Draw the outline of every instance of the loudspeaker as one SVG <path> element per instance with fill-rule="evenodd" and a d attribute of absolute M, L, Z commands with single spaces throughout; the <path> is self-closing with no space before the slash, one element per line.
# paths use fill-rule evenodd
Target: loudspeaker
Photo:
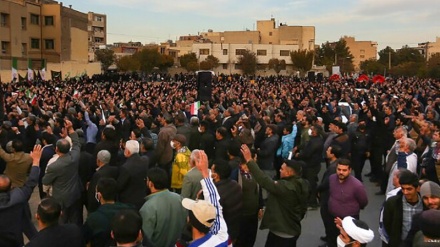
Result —
<path fill-rule="evenodd" d="M 317 76 L 317 82 L 321 83 L 322 81 L 323 83 L 323 73 L 318 73 Z"/>
<path fill-rule="evenodd" d="M 210 71 L 202 71 L 197 73 L 197 78 L 198 96 L 198 100 L 204 102 L 204 101 L 208 101 L 211 99 L 212 91 L 212 72 Z"/>
<path fill-rule="evenodd" d="M 310 82 L 314 82 L 315 80 L 315 72 L 311 71 L 309 71 L 308 74 L 308 81 Z"/>

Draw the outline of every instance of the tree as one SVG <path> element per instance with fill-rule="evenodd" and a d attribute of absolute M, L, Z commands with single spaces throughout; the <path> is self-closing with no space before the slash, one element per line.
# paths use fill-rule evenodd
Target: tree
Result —
<path fill-rule="evenodd" d="M 391 47 L 387 46 L 387 47 L 378 52 L 379 56 L 379 62 L 384 65 L 388 68 L 389 64 L 389 59 L 391 59 L 391 66 L 396 66 L 397 64 L 397 59 L 396 53 Z"/>
<path fill-rule="evenodd" d="M 257 67 L 258 61 L 257 57 L 255 53 L 247 49 L 245 50 L 244 50 L 242 54 L 238 59 L 237 63 L 241 69 L 242 73 L 245 75 L 254 75 L 256 71 Z"/>
<path fill-rule="evenodd" d="M 140 65 L 139 68 L 142 71 L 148 73 L 152 72 L 155 67 L 159 67 L 162 55 L 156 50 L 158 49 L 151 48 L 147 48 L 133 54 L 133 58 L 138 61 Z"/>
<path fill-rule="evenodd" d="M 199 70 L 199 63 L 198 65 L 197 61 L 190 61 L 186 66 L 186 70 L 190 72 L 194 72 L 198 70 Z"/>
<path fill-rule="evenodd" d="M 269 69 L 273 69 L 277 74 L 277 75 L 279 74 L 281 70 L 286 69 L 286 63 L 284 59 L 280 60 L 276 58 L 271 58 L 268 63 L 268 67 Z"/>
<path fill-rule="evenodd" d="M 362 62 L 361 61 L 360 68 L 363 72 L 363 73 L 370 74 L 379 74 L 383 73 L 385 69 L 385 65 L 379 62 L 378 60 L 374 59 L 370 59 Z"/>
<path fill-rule="evenodd" d="M 139 70 L 140 66 L 139 61 L 135 59 L 134 59 L 132 55 L 128 56 L 125 56 L 120 58 L 116 63 L 118 69 L 125 72 L 130 71 L 135 71 Z"/>
<path fill-rule="evenodd" d="M 211 66 L 207 69 L 214 69 L 219 66 L 219 59 L 216 57 L 212 55 L 208 55 L 206 59 L 203 61 L 205 61 Z"/>
<path fill-rule="evenodd" d="M 101 69 L 105 71 L 115 62 L 116 58 L 116 57 L 113 50 L 107 49 L 99 49 L 95 51 L 95 53 L 96 59 L 101 62 Z"/>
<path fill-rule="evenodd" d="M 194 68 L 195 67 L 193 63 L 197 63 L 197 57 L 195 53 L 189 53 L 180 57 L 180 65 L 188 71 L 195 71 Z M 198 65 L 197 66 L 198 68 Z"/>
<path fill-rule="evenodd" d="M 163 54 L 160 59 L 158 66 L 161 70 L 165 70 L 170 67 L 174 65 L 174 59 L 173 57 L 169 55 Z"/>
<path fill-rule="evenodd" d="M 316 49 L 315 54 L 315 65 L 326 66 L 327 71 L 331 71 L 332 66 L 340 66 L 341 72 L 346 73 L 350 72 L 354 70 L 353 61 L 353 56 L 350 52 L 346 44 L 345 40 L 341 38 L 338 42 L 331 43 L 327 42 L 322 44 L 320 48 Z"/>
<path fill-rule="evenodd" d="M 440 53 L 436 53 L 432 55 L 428 61 L 427 66 L 427 75 L 432 78 L 436 78 L 439 79 L 440 77 Z"/>
<path fill-rule="evenodd" d="M 413 62 L 417 64 L 422 63 L 426 60 L 424 58 L 423 56 L 419 51 L 414 48 L 411 48 L 407 46 L 405 46 L 395 52 L 397 62 L 396 60 L 397 65 L 404 63 L 411 62 Z"/>
<path fill-rule="evenodd" d="M 200 69 L 203 70 L 210 70 L 212 67 L 211 63 L 209 61 L 203 60 L 205 61 L 201 61 L 200 64 Z"/>
<path fill-rule="evenodd" d="M 305 50 L 301 50 L 291 51 L 290 54 L 291 60 L 293 64 L 293 67 L 299 70 L 302 75 L 303 75 L 312 68 L 314 53 L 313 51 L 308 51 L 304 49 Z"/>

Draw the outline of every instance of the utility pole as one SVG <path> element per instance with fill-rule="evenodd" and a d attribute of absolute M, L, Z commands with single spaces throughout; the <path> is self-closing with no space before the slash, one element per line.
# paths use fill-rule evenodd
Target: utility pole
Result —
<path fill-rule="evenodd" d="M 388 64 L 388 70 L 392 69 L 391 68 L 391 51 L 388 52 L 389 57 L 388 61 L 389 59 Z"/>

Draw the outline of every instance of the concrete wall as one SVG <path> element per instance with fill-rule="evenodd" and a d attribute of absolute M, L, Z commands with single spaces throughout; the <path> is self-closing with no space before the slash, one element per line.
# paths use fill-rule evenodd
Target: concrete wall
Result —
<path fill-rule="evenodd" d="M 347 48 L 348 47 L 350 51 L 350 52 L 353 56 L 353 64 L 356 71 L 360 70 L 360 66 L 361 62 L 366 60 L 373 59 L 377 59 L 377 44 L 376 42 L 368 41 L 356 41 L 354 37 L 350 37 L 346 36 L 342 38 L 346 41 Z"/>
<path fill-rule="evenodd" d="M 86 72 L 88 76 L 92 76 L 92 75 L 101 73 L 101 66 L 99 62 L 95 63 L 90 63 L 69 62 L 65 62 L 61 63 L 47 63 L 46 79 L 49 80 L 51 79 L 51 70 L 56 71 L 62 71 L 63 80 L 67 74 L 71 76 L 69 77 L 74 77 L 83 73 Z M 6 83 L 11 81 L 11 70 L 0 70 L 1 82 Z M 22 69 L 17 71 L 20 75 L 25 76 L 27 72 L 25 69 Z"/>

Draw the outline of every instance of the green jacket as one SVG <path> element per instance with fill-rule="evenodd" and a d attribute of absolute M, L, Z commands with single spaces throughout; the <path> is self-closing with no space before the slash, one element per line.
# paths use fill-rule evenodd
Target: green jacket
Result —
<path fill-rule="evenodd" d="M 181 196 L 166 189 L 162 191 L 151 194 L 146 197 L 146 201 L 139 211 L 143 221 L 142 228 L 145 236 L 152 242 L 154 246 L 161 246 L 165 247 L 174 246 L 178 238 L 180 237 L 186 223 L 187 212 L 186 211 L 181 204 Z"/>
<path fill-rule="evenodd" d="M 274 181 L 270 177 L 260 170 L 256 162 L 252 160 L 247 165 L 251 173 L 260 186 L 265 189 L 270 193 L 267 200 L 265 212 L 259 229 L 268 229 L 273 232 L 279 232 L 294 236 L 300 236 L 301 232 L 301 222 L 307 209 L 307 200 L 309 193 L 308 183 L 299 176 L 293 176 Z"/>

